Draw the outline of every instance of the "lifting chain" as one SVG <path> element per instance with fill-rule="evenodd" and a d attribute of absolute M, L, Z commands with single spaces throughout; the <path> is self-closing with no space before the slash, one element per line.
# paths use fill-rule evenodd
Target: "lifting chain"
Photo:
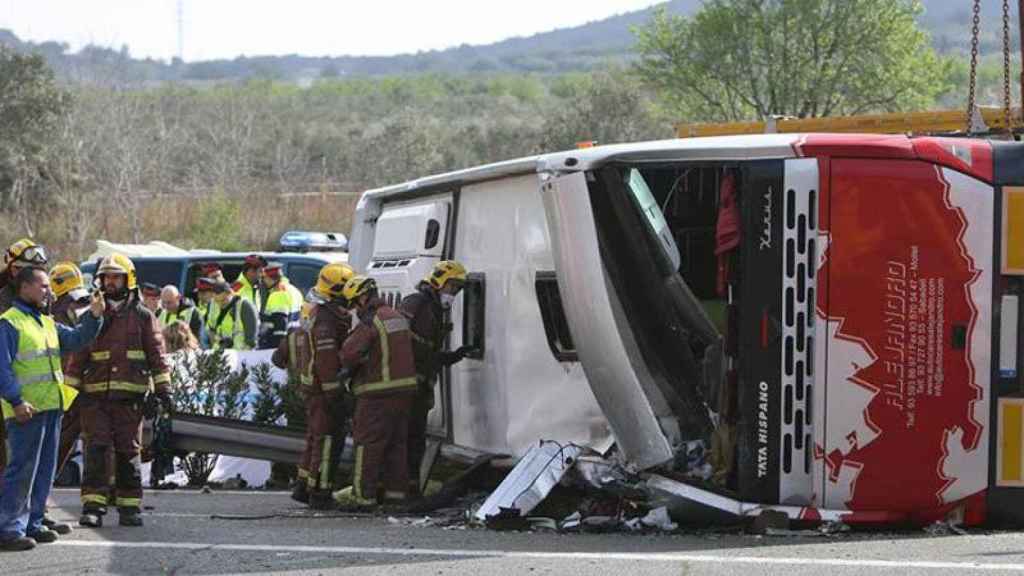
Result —
<path fill-rule="evenodd" d="M 1012 135 L 1013 131 L 1013 119 L 1011 113 L 1010 54 L 1010 11 L 1009 0 L 1003 0 L 1003 108 L 1005 124 L 1007 133 Z"/>
<path fill-rule="evenodd" d="M 971 40 L 971 56 L 969 77 L 968 100 L 966 114 L 966 120 L 967 124 L 966 129 L 968 133 L 972 133 L 972 119 L 974 115 L 976 106 L 976 77 L 979 39 L 980 17 L 980 4 L 981 0 L 974 0 L 973 7 L 972 35 Z"/>

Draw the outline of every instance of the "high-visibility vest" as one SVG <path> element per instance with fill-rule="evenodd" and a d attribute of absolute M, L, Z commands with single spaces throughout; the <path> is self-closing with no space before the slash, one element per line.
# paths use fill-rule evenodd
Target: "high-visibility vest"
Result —
<path fill-rule="evenodd" d="M 252 303 L 257 313 L 257 315 L 260 311 L 261 301 L 259 289 L 257 285 L 253 285 L 243 273 L 240 273 L 233 287 L 234 292 L 244 299 Z"/>
<path fill-rule="evenodd" d="M 261 314 L 266 317 L 276 314 L 284 314 L 291 320 L 297 320 L 304 298 L 301 292 L 296 288 L 286 279 L 282 278 L 277 285 L 272 288 L 267 295 L 262 308 Z"/>
<path fill-rule="evenodd" d="M 208 304 L 197 303 L 196 307 L 200 314 L 206 326 L 211 326 L 216 320 L 219 313 L 219 307 L 215 301 L 211 300 Z"/>
<path fill-rule="evenodd" d="M 180 320 L 191 327 L 191 321 L 196 309 L 194 306 L 183 307 L 179 304 L 179 308 L 173 314 L 161 308 L 157 316 L 158 320 L 160 323 L 161 327 L 165 327 L 179 320 Z"/>
<path fill-rule="evenodd" d="M 31 404 L 37 411 L 60 410 L 71 404 L 73 391 L 65 390 L 63 373 L 61 367 L 59 339 L 55 322 L 49 315 L 41 315 L 38 319 L 16 307 L 11 307 L 0 318 L 9 322 L 19 334 L 17 354 L 12 364 L 13 373 L 20 387 L 22 400 Z M 8 402 L 0 400 L 0 405 L 4 419 L 12 418 L 15 414 L 13 408 Z"/>
<path fill-rule="evenodd" d="M 248 350 L 249 347 L 245 339 L 244 325 L 241 319 L 241 298 L 237 297 L 228 304 L 229 309 L 224 311 L 218 310 L 217 316 L 214 320 L 211 331 L 214 335 L 211 344 L 211 349 L 217 349 L 221 347 L 221 340 L 229 337 L 232 341 L 232 349 L 239 350 Z"/>

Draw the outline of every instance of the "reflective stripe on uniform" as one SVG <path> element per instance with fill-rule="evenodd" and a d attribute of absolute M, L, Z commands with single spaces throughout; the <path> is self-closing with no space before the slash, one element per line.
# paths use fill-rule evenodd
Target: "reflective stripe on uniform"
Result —
<path fill-rule="evenodd" d="M 355 459 L 352 488 L 354 496 L 363 500 L 362 479 L 362 471 L 364 446 L 358 444 L 355 448 Z"/>
<path fill-rule="evenodd" d="M 382 379 L 381 383 L 386 383 L 390 382 L 390 345 L 388 337 L 389 330 L 376 314 L 373 320 L 374 325 L 378 331 L 381 351 L 381 371 Z"/>
<path fill-rule="evenodd" d="M 329 471 L 332 464 L 330 460 L 331 448 L 332 450 L 333 437 L 329 435 L 324 436 L 322 450 L 320 465 L 320 489 L 329 489 L 328 480 Z"/>
<path fill-rule="evenodd" d="M 145 351 L 136 349 L 131 349 L 126 351 L 126 357 L 130 360 L 145 360 Z"/>
<path fill-rule="evenodd" d="M 108 501 L 106 495 L 96 494 L 82 494 L 80 499 L 83 504 L 98 504 L 102 506 L 106 506 Z"/>
<path fill-rule="evenodd" d="M 119 507 L 141 507 L 141 498 L 136 498 L 116 497 L 116 505 Z"/>
<path fill-rule="evenodd" d="M 403 317 L 396 317 L 381 321 L 380 321 L 387 333 L 394 333 L 406 330 L 409 330 L 409 324 L 407 319 Z M 379 320 L 377 317 L 375 320 Z"/>
<path fill-rule="evenodd" d="M 307 370 L 301 370 L 300 361 L 298 354 L 297 338 L 305 334 L 305 332 L 300 330 L 292 333 L 288 335 L 287 339 L 289 350 L 289 362 L 292 372 L 298 375 L 300 382 L 303 387 L 311 387 L 313 383 L 312 374 L 312 368 L 313 362 L 311 357 Z"/>
<path fill-rule="evenodd" d="M 162 372 L 153 375 L 152 380 L 153 384 L 161 384 L 163 383 L 170 384 L 171 378 L 169 372 Z"/>
<path fill-rule="evenodd" d="M 111 359 L 111 351 L 107 350 L 108 351 L 104 351 L 92 352 L 90 355 L 90 359 L 94 361 L 103 361 Z"/>
<path fill-rule="evenodd" d="M 32 376 L 20 377 L 16 377 L 19 386 L 24 387 L 34 383 L 53 381 L 55 378 L 63 380 L 63 375 L 61 370 L 55 370 L 51 373 L 45 374 L 39 374 Z"/>
<path fill-rule="evenodd" d="M 362 394 L 405 388 L 415 388 L 417 378 L 413 377 L 392 380 L 390 374 L 390 346 L 388 333 L 407 330 L 408 324 L 404 318 L 396 318 L 384 321 L 375 316 L 373 322 L 378 332 L 381 352 L 381 380 L 377 382 L 367 383 L 354 386 L 352 391 L 354 395 L 358 396 Z M 400 320 L 406 328 L 398 328 L 399 324 L 394 320 Z M 388 325 L 393 329 L 389 332 Z"/>
<path fill-rule="evenodd" d="M 113 380 L 108 382 L 90 383 L 85 384 L 83 390 L 87 393 L 96 393 L 108 391 L 121 391 L 142 394 L 147 393 L 150 389 L 149 384 L 137 384 L 132 382 Z"/>
<path fill-rule="evenodd" d="M 327 391 L 332 391 L 340 388 L 343 384 L 339 381 L 330 381 L 321 383 L 321 389 L 326 392 Z"/>
<path fill-rule="evenodd" d="M 20 352 L 16 355 L 16 359 L 22 361 L 27 361 L 42 357 L 57 357 L 60 355 L 59 350 L 41 349 L 24 352 Z"/>
<path fill-rule="evenodd" d="M 387 381 L 383 381 L 359 385 L 355 386 L 352 393 L 357 396 L 368 393 L 377 392 L 403 388 L 414 388 L 417 381 L 415 377 L 411 377 L 402 379 Z"/>

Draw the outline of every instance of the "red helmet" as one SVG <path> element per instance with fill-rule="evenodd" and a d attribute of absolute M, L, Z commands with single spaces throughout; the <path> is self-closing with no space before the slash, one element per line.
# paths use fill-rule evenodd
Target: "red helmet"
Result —
<path fill-rule="evenodd" d="M 257 268 L 258 270 L 267 266 L 267 260 L 262 256 L 257 254 L 253 254 L 247 256 L 244 261 L 243 269 Z"/>

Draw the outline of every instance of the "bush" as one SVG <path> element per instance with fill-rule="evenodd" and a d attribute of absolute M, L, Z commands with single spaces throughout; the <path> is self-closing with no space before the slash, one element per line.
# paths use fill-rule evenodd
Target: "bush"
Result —
<path fill-rule="evenodd" d="M 189 228 L 189 239 L 196 247 L 226 251 L 242 251 L 246 249 L 242 236 L 242 221 L 240 204 L 236 198 L 228 197 L 221 192 L 200 201 L 198 207 L 198 212 Z"/>
<path fill-rule="evenodd" d="M 222 349 L 179 357 L 171 376 L 176 410 L 181 413 L 234 418 L 240 418 L 245 415 L 249 404 L 246 395 L 248 390 L 249 368 L 243 365 L 238 371 L 231 371 Z M 217 454 L 193 453 L 181 459 L 181 467 L 188 477 L 190 486 L 201 486 L 205 484 L 217 461 Z"/>

